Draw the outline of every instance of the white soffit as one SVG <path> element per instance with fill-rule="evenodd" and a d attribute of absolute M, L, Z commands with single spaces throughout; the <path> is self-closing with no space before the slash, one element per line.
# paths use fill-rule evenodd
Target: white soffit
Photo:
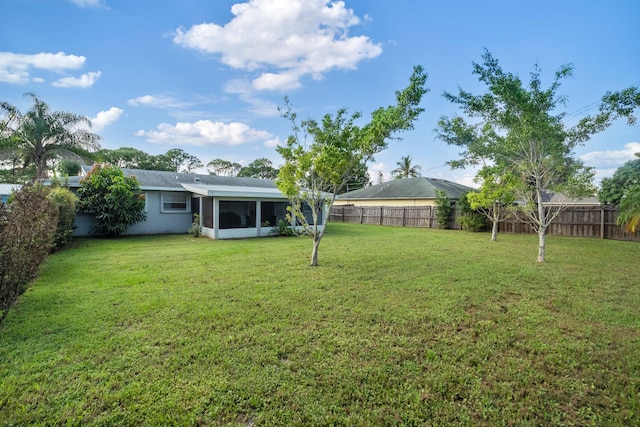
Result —
<path fill-rule="evenodd" d="M 251 187 L 235 186 L 212 185 L 198 184 L 182 184 L 183 188 L 188 191 L 199 195 L 213 197 L 227 197 L 250 198 L 262 198 L 287 199 L 278 189 L 272 188 Z"/>

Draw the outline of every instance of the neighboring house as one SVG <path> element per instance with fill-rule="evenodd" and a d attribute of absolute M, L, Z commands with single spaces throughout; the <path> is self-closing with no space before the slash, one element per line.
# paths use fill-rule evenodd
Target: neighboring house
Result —
<path fill-rule="evenodd" d="M 599 206 L 600 204 L 597 196 L 584 197 L 580 198 L 571 198 L 561 193 L 552 192 L 544 192 L 542 196 L 543 202 L 548 206 L 556 206 L 560 205 L 565 206 Z"/>
<path fill-rule="evenodd" d="M 452 201 L 456 201 L 461 194 L 473 189 L 464 185 L 445 180 L 425 177 L 417 177 L 413 178 L 396 179 L 339 195 L 334 202 L 335 206 L 347 205 L 360 206 L 435 206 L 436 190 L 443 190 Z"/>
<path fill-rule="evenodd" d="M 22 187 L 21 186 L 20 184 L 0 184 L 0 202 L 6 204 L 7 201 L 13 190 L 18 190 Z"/>
<path fill-rule="evenodd" d="M 204 235 L 214 239 L 229 239 L 268 236 L 279 221 L 286 217 L 289 200 L 278 189 L 273 180 L 253 178 L 232 177 L 131 169 L 122 169 L 125 176 L 135 176 L 146 197 L 145 210 L 148 218 L 143 222 L 132 225 L 125 234 L 163 234 L 186 233 L 193 223 L 194 214 L 199 213 Z M 77 214 L 74 234 L 78 236 L 88 236 L 95 218 L 89 213 Z M 69 185 L 72 190 L 79 188 L 83 176 L 69 178 Z M 325 212 L 320 215 L 323 224 L 327 216 Z M 83 173 L 86 174 L 90 168 L 83 167 Z M 311 221 L 310 211 L 307 220 Z"/>

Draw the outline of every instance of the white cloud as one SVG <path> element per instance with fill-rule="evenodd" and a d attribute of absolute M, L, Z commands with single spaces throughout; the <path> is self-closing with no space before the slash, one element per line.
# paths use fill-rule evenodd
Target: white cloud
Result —
<path fill-rule="evenodd" d="M 245 80 L 238 79 L 229 81 L 226 85 L 225 90 L 228 93 L 237 94 L 241 100 L 250 105 L 249 110 L 255 115 L 263 117 L 273 117 L 278 115 L 277 105 L 267 100 L 255 96 L 251 83 Z"/>
<path fill-rule="evenodd" d="M 86 88 L 92 87 L 95 82 L 99 79 L 101 75 L 101 70 L 96 72 L 90 72 L 82 75 L 78 77 L 64 77 L 51 84 L 56 87 L 67 88 L 73 87 Z"/>
<path fill-rule="evenodd" d="M 157 130 L 146 131 L 142 130 L 136 132 L 135 135 L 145 138 L 148 142 L 166 144 L 187 144 L 201 146 L 215 145 L 228 146 L 234 146 L 262 140 L 266 141 L 272 139 L 273 135 L 266 131 L 253 129 L 245 124 L 234 122 L 230 123 L 214 122 L 207 120 L 201 120 L 194 123 L 179 122 L 175 125 L 164 123 L 158 125 Z"/>
<path fill-rule="evenodd" d="M 624 145 L 623 149 L 619 150 L 608 150 L 589 152 L 579 157 L 584 163 L 587 166 L 596 167 L 596 172 L 595 181 L 600 182 L 605 177 L 609 177 L 621 166 L 626 162 L 636 158 L 634 154 L 640 152 L 640 142 L 631 142 Z"/>
<path fill-rule="evenodd" d="M 256 90 L 281 90 L 299 87 L 301 78 L 308 76 L 314 79 L 321 79 L 324 73 L 334 69 L 355 69 L 360 61 L 378 56 L 382 50 L 379 44 L 374 44 L 367 36 L 349 36 L 349 28 L 360 23 L 360 19 L 341 1 L 311 0 L 250 0 L 249 2 L 234 4 L 231 9 L 234 18 L 223 26 L 212 23 L 194 25 L 189 29 L 177 28 L 174 38 L 175 44 L 207 53 L 219 54 L 222 62 L 234 68 L 250 71 L 263 70 L 259 77 L 254 80 L 253 85 Z"/>
<path fill-rule="evenodd" d="M 22 54 L 7 52 L 0 52 L 0 82 L 16 84 L 25 84 L 31 81 L 42 82 L 43 78 L 38 78 L 32 79 L 29 72 L 33 69 L 40 69 L 58 72 L 71 69 L 81 69 L 84 65 L 86 60 L 85 56 L 68 55 L 63 52 L 53 53 Z"/>
<path fill-rule="evenodd" d="M 166 96 L 161 96 L 145 95 L 140 97 L 128 100 L 128 104 L 134 106 L 149 106 L 153 107 L 166 109 L 177 108 L 186 108 L 189 104 L 175 100 L 174 98 Z"/>
<path fill-rule="evenodd" d="M 272 139 L 271 139 L 264 142 L 264 146 L 271 148 L 274 148 L 281 144 L 281 142 L 279 138 L 277 137 Z"/>
<path fill-rule="evenodd" d="M 78 6 L 85 8 L 107 8 L 107 7 L 104 0 L 70 0 L 70 1 Z"/>
<path fill-rule="evenodd" d="M 92 128 L 93 132 L 99 132 L 103 130 L 107 126 L 118 120 L 122 115 L 124 111 L 121 109 L 116 107 L 112 107 L 108 110 L 99 112 L 94 118 L 91 118 Z"/>

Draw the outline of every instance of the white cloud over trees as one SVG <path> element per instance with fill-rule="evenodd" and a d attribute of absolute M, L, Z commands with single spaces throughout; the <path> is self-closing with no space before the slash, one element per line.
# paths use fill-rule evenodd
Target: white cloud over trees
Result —
<path fill-rule="evenodd" d="M 219 122 L 213 122 L 209 120 L 201 120 L 193 123 L 183 122 L 179 122 L 174 125 L 163 123 L 157 126 L 157 130 L 139 130 L 134 135 L 145 138 L 148 142 L 164 144 L 176 144 L 176 143 L 200 146 L 208 146 L 212 145 L 227 146 L 234 146 L 252 142 L 267 141 L 273 139 L 273 135 L 266 131 L 254 129 L 245 124 L 236 122 L 227 123 Z"/>
<path fill-rule="evenodd" d="M 118 120 L 123 114 L 124 110 L 116 107 L 112 107 L 108 110 L 99 112 L 96 116 L 90 119 L 92 126 L 92 130 L 95 132 L 101 132 L 104 128 Z"/>
<path fill-rule="evenodd" d="M 223 26 L 213 23 L 197 24 L 188 29 L 180 28 L 176 30 L 174 41 L 177 45 L 206 53 L 220 55 L 221 62 L 235 69 L 262 72 L 252 82 L 254 90 L 285 90 L 299 87 L 303 78 L 321 79 L 325 73 L 335 69 L 355 69 L 360 61 L 377 57 L 382 51 L 380 45 L 373 43 L 367 36 L 349 36 L 349 29 L 362 22 L 351 9 L 347 9 L 343 1 L 309 0 L 251 0 L 245 3 L 239 3 L 232 6 L 233 19 Z"/>
<path fill-rule="evenodd" d="M 32 70 L 44 70 L 58 72 L 62 72 L 68 70 L 81 69 L 84 65 L 86 60 L 85 56 L 68 55 L 63 52 L 51 53 L 23 54 L 8 52 L 0 52 L 0 82 L 15 84 L 25 84 L 32 81 L 37 82 L 42 82 L 45 80 L 40 77 L 31 77 Z"/>

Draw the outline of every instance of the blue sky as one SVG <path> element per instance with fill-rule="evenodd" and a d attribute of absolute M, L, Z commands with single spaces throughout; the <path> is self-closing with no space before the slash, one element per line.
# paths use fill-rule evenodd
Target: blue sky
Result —
<path fill-rule="evenodd" d="M 640 84 L 640 2 L 633 0 L 441 1 L 389 0 L 250 0 L 246 2 L 218 0 L 3 0 L 0 4 L 0 98 L 26 111 L 30 105 L 22 94 L 33 91 L 54 109 L 74 112 L 91 118 L 105 148 L 134 147 L 155 155 L 177 147 L 199 157 L 205 164 L 216 157 L 246 165 L 259 157 L 269 157 L 277 167 L 281 162 L 274 145 L 285 143 L 291 125 L 278 115 L 276 108 L 287 95 L 301 118 L 319 118 L 344 106 L 367 117 L 374 109 L 394 103 L 394 92 L 405 87 L 414 65 L 421 64 L 429 75 L 423 113 L 412 131 L 401 134 L 402 141 L 392 141 L 369 167 L 373 181 L 381 170 L 387 179 L 401 157 L 409 155 L 422 169 L 422 174 L 472 185 L 473 170 L 451 170 L 444 162 L 457 158 L 457 150 L 437 140 L 434 131 L 439 117 L 460 111 L 441 96 L 444 91 L 455 91 L 460 87 L 478 94 L 484 89 L 471 73 L 472 61 L 480 62 L 484 47 L 491 51 L 506 71 L 517 73 L 526 80 L 537 62 L 548 84 L 559 66 L 571 62 L 575 67 L 575 77 L 564 81 L 559 92 L 567 97 L 568 125 L 597 110 L 598 99 L 606 92 Z M 598 171 L 597 179 L 608 176 L 640 149 L 640 127 L 620 122 L 579 148 L 575 153 Z"/>

